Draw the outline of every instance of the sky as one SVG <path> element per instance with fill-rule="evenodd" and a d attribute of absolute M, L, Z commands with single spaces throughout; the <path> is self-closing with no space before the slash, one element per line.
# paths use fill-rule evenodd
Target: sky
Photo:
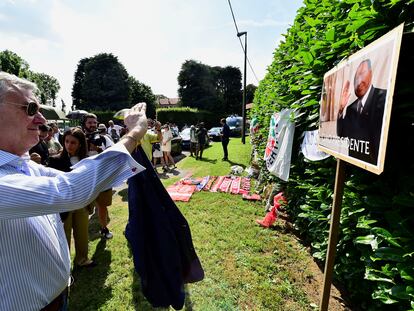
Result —
<path fill-rule="evenodd" d="M 125 67 L 129 74 L 152 88 L 153 94 L 161 94 L 171 98 L 178 96 L 178 85 L 177 78 L 183 63 L 191 59 L 212 66 L 236 66 L 243 72 L 244 64 L 244 55 L 232 17 L 228 0 L 212 0 L 206 1 L 190 0 L 11 0 L 0 0 L 0 51 L 7 49 L 13 51 L 29 63 L 31 70 L 48 74 L 57 78 L 61 86 L 58 99 L 62 98 L 69 108 L 72 104 L 71 93 L 75 70 L 80 59 L 102 53 L 113 53 Z M 254 72 L 247 66 L 247 84 L 252 83 L 257 86 L 264 77 L 268 66 L 272 63 L 273 53 L 289 27 L 292 25 L 298 9 L 302 6 L 303 0 L 232 0 L 231 3 L 239 31 L 247 31 L 247 54 Z M 245 37 L 241 37 L 243 45 Z"/>

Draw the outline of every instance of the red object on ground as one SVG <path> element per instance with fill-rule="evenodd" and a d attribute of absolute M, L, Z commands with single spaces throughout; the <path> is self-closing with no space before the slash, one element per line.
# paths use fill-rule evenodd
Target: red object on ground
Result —
<path fill-rule="evenodd" d="M 282 192 L 279 192 L 274 198 L 274 205 L 271 210 L 267 213 L 263 220 L 261 220 L 257 219 L 256 222 L 260 225 L 266 228 L 267 228 L 273 225 L 273 223 L 277 220 L 277 216 L 278 210 L 281 204 L 282 203 L 287 204 L 287 201 Z"/>
<path fill-rule="evenodd" d="M 281 192 L 276 195 L 275 194 L 274 201 L 274 206 L 277 205 L 278 205 L 277 209 L 281 204 L 282 203 L 287 204 L 287 200 L 286 199 L 283 195 L 283 192 Z"/>
<path fill-rule="evenodd" d="M 261 200 L 261 196 L 258 194 L 253 194 L 249 195 L 247 194 L 243 194 L 242 197 L 242 199 L 247 200 L 256 201 Z"/>
<path fill-rule="evenodd" d="M 225 177 L 220 186 L 218 189 L 219 192 L 225 192 L 225 193 L 229 192 L 230 187 L 232 183 L 232 179 L 229 177 Z"/>
<path fill-rule="evenodd" d="M 205 186 L 204 186 L 203 190 L 208 191 L 210 190 L 213 184 L 217 178 L 217 176 L 211 176 L 209 180 Z"/>
<path fill-rule="evenodd" d="M 235 177 L 232 181 L 232 183 L 230 189 L 230 193 L 233 194 L 238 194 L 240 189 L 241 177 Z"/>
<path fill-rule="evenodd" d="M 226 176 L 218 176 L 215 182 L 212 186 L 210 190 L 210 192 L 217 192 L 222 183 Z"/>
<path fill-rule="evenodd" d="M 273 206 L 272 210 L 267 213 L 263 220 L 256 219 L 256 222 L 263 227 L 267 228 L 273 225 L 277 218 L 277 212 L 275 208 Z"/>
<path fill-rule="evenodd" d="M 189 178 L 184 178 L 180 181 L 182 184 L 189 185 L 197 185 L 201 183 L 202 179 L 203 178 L 195 178 L 187 177 Z"/>
<path fill-rule="evenodd" d="M 181 201 L 188 202 L 190 199 L 196 188 L 196 185 L 187 185 L 179 183 L 178 183 L 171 186 L 167 187 L 167 191 L 171 197 L 174 201 Z"/>
<path fill-rule="evenodd" d="M 248 194 L 250 190 L 250 179 L 246 177 L 242 177 L 239 192 L 239 194 Z"/>

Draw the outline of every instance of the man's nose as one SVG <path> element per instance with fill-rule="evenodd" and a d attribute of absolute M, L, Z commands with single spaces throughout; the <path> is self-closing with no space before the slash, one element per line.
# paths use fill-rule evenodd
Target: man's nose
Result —
<path fill-rule="evenodd" d="M 45 118 L 39 110 L 34 116 L 34 120 L 33 121 L 34 123 L 39 125 L 41 124 L 45 124 L 47 122 Z"/>

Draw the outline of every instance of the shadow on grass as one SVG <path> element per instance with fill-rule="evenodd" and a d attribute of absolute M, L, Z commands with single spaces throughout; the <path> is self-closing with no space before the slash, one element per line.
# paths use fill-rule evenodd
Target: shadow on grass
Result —
<path fill-rule="evenodd" d="M 202 159 L 198 159 L 197 161 L 208 162 L 214 164 L 218 163 L 217 162 L 217 159 L 201 158 Z"/>
<path fill-rule="evenodd" d="M 166 173 L 165 171 L 161 172 L 157 171 L 157 176 L 158 174 L 159 179 L 168 179 L 172 177 L 178 176 L 182 173 L 177 169 L 176 168 L 174 169 L 169 169 Z"/>
<path fill-rule="evenodd" d="M 128 188 L 127 188 L 120 190 L 118 193 L 118 195 L 122 198 L 120 199 L 124 202 L 127 202 L 128 200 Z"/>
<path fill-rule="evenodd" d="M 105 305 L 106 301 L 112 298 L 112 288 L 109 286 L 105 286 L 105 282 L 108 275 L 110 263 L 111 263 L 111 252 L 106 249 L 106 240 L 101 240 L 97 245 L 95 252 L 92 258 L 97 264 L 97 266 L 90 268 L 74 268 L 72 272 L 74 283 L 70 288 L 69 303 L 69 309 L 74 311 L 79 310 L 99 310 L 101 306 Z"/>
<path fill-rule="evenodd" d="M 225 162 L 229 162 L 227 163 L 231 164 L 231 166 L 237 165 L 243 167 L 244 170 L 246 166 L 243 164 L 231 161 L 232 160 L 226 159 L 228 160 L 222 160 Z"/>

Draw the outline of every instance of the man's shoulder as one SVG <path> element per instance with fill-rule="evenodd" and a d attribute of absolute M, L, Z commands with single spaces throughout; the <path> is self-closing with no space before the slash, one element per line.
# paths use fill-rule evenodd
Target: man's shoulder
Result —
<path fill-rule="evenodd" d="M 372 93 L 372 97 L 373 101 L 375 101 L 377 108 L 379 104 L 381 106 L 385 105 L 386 96 L 387 94 L 387 90 L 385 89 L 377 88 L 373 87 Z"/>
<path fill-rule="evenodd" d="M 373 96 L 375 97 L 384 96 L 386 95 L 387 91 L 386 89 L 377 88 L 373 86 L 371 91 Z"/>

